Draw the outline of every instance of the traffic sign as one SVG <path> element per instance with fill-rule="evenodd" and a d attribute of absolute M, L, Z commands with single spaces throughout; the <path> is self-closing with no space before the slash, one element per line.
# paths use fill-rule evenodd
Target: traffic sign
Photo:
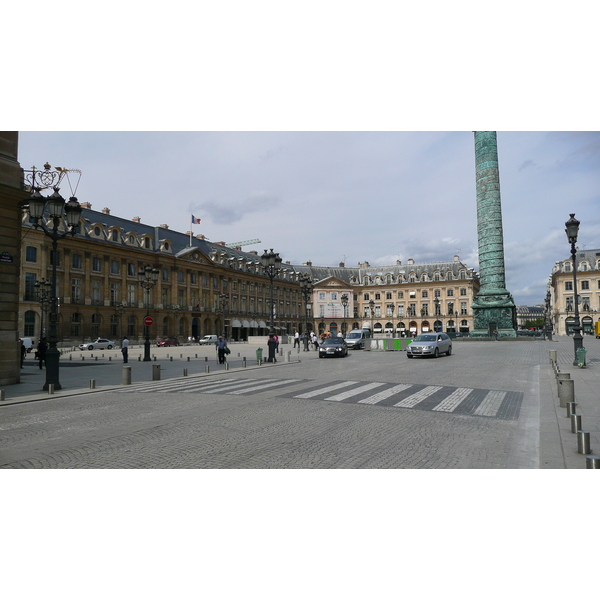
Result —
<path fill-rule="evenodd" d="M 154 320 L 153 319 L 151 316 L 146 316 L 143 321 L 145 326 L 150 326 L 152 325 Z"/>

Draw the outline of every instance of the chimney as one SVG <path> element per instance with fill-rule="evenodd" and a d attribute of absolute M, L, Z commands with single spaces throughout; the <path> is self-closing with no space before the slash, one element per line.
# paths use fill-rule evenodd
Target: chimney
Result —
<path fill-rule="evenodd" d="M 82 202 L 80 207 L 91 210 L 92 208 L 92 204 L 88 202 Z"/>
<path fill-rule="evenodd" d="M 220 242 L 215 242 L 215 244 L 223 246 L 225 246 L 226 243 L 223 241 L 218 241 Z"/>
<path fill-rule="evenodd" d="M 138 216 L 132 218 L 132 221 L 136 223 L 140 223 L 141 222 L 141 218 Z"/>
<path fill-rule="evenodd" d="M 344 268 L 345 267 L 345 263 L 344 262 L 340 262 L 339 265 L 340 268 Z"/>
<path fill-rule="evenodd" d="M 402 265 L 402 261 L 401 260 L 397 260 L 396 263 L 396 265 L 400 266 Z"/>
<path fill-rule="evenodd" d="M 410 258 L 409 258 L 407 262 L 408 265 L 414 265 L 414 259 Z"/>
<path fill-rule="evenodd" d="M 304 263 L 304 266 L 307 266 L 312 267 L 312 261 L 308 261 Z"/>
<path fill-rule="evenodd" d="M 169 228 L 168 224 L 161 224 L 160 223 L 159 228 L 168 229 L 169 229 Z"/>
<path fill-rule="evenodd" d="M 258 251 L 254 250 L 252 250 L 247 253 L 252 254 L 258 256 Z"/>
<path fill-rule="evenodd" d="M 459 261 L 459 255 L 454 255 L 454 261 L 457 262 Z"/>
<path fill-rule="evenodd" d="M 110 209 L 106 207 L 105 206 L 102 210 L 103 215 L 104 214 L 106 214 L 110 215 Z"/>
<path fill-rule="evenodd" d="M 193 234 L 193 232 L 191 231 L 187 231 L 186 234 L 188 236 L 192 236 Z"/>
<path fill-rule="evenodd" d="M 205 236 L 203 234 L 199 234 L 195 236 L 197 239 L 204 240 L 205 238 Z"/>

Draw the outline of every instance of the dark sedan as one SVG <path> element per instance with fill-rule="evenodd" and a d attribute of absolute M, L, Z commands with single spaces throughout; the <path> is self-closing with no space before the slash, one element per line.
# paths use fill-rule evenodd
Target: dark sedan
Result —
<path fill-rule="evenodd" d="M 339 356 L 344 357 L 348 355 L 348 346 L 344 339 L 340 337 L 335 337 L 333 338 L 328 338 L 324 339 L 319 348 L 319 358 L 323 358 L 329 356 Z"/>
<path fill-rule="evenodd" d="M 175 338 L 163 338 L 157 342 L 157 346 L 161 347 L 178 346 L 180 345 L 178 340 Z"/>

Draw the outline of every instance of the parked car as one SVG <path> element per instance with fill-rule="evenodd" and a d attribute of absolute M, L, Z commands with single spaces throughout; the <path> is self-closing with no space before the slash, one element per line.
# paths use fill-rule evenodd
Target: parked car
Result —
<path fill-rule="evenodd" d="M 412 358 L 415 356 L 432 356 L 436 358 L 441 354 L 445 353 L 450 357 L 452 350 L 452 342 L 450 337 L 445 333 L 440 332 L 436 333 L 431 332 L 418 335 L 407 347 L 406 352 L 408 358 Z"/>
<path fill-rule="evenodd" d="M 371 339 L 371 335 L 370 330 L 366 329 L 355 329 L 357 330 L 352 330 L 346 335 L 345 340 L 347 344 L 349 349 L 364 349 L 366 342 Z"/>
<path fill-rule="evenodd" d="M 210 344 L 215 344 L 218 340 L 218 336 L 216 335 L 205 335 L 204 337 L 200 339 L 198 343 L 201 345 Z"/>
<path fill-rule="evenodd" d="M 161 347 L 180 346 L 179 341 L 175 338 L 163 338 L 163 339 L 157 341 L 157 346 Z"/>
<path fill-rule="evenodd" d="M 348 346 L 344 339 L 340 337 L 335 337 L 331 338 L 325 338 L 319 348 L 319 358 L 323 358 L 327 356 L 340 356 L 344 357 L 348 355 Z"/>
<path fill-rule="evenodd" d="M 107 349 L 110 350 L 115 346 L 115 342 L 103 338 L 99 338 L 94 341 L 88 343 L 84 343 L 79 345 L 79 349 L 82 350 Z"/>
<path fill-rule="evenodd" d="M 29 353 L 32 351 L 33 347 L 33 339 L 29 337 L 25 337 L 21 339 L 26 349 L 26 352 Z"/>

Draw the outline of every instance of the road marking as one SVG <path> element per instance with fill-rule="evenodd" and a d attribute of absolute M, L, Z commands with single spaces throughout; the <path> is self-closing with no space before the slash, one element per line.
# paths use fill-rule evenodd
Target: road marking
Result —
<path fill-rule="evenodd" d="M 292 379 L 288 380 L 275 381 L 271 383 L 263 384 L 256 386 L 239 390 L 228 392 L 228 395 L 237 395 L 244 394 L 250 392 L 261 390 L 271 387 L 293 383 L 303 380 L 300 379 Z"/>
<path fill-rule="evenodd" d="M 426 399 L 433 394 L 443 388 L 440 386 L 429 386 L 409 396 L 400 402 L 394 405 L 396 407 L 411 408 Z"/>
<path fill-rule="evenodd" d="M 374 395 L 364 399 L 358 401 L 358 403 L 374 404 L 388 398 L 399 392 L 412 387 L 412 384 L 400 384 L 388 389 L 380 392 Z"/>
<path fill-rule="evenodd" d="M 506 391 L 491 390 L 488 393 L 482 402 L 473 414 L 481 416 L 486 416 L 495 417 L 506 395 Z"/>
<path fill-rule="evenodd" d="M 294 398 L 299 398 L 303 399 L 310 398 L 315 396 L 324 394 L 331 391 L 352 385 L 358 384 L 360 382 L 352 381 L 348 381 L 340 383 L 334 385 L 298 395 L 294 396 Z"/>
<path fill-rule="evenodd" d="M 375 388 L 384 385 L 384 383 L 370 383 L 360 387 L 332 396 L 324 398 L 328 401 L 341 401 L 347 398 L 357 395 L 361 393 Z"/>
<path fill-rule="evenodd" d="M 469 388 L 457 388 L 454 392 L 444 399 L 442 402 L 431 410 L 436 411 L 452 412 L 473 390 Z"/>

